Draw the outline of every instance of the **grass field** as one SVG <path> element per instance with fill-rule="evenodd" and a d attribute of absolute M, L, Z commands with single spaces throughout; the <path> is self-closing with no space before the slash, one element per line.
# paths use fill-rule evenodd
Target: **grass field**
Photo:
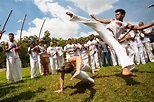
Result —
<path fill-rule="evenodd" d="M 69 81 L 70 77 L 71 77 L 69 74 L 65 76 L 65 89 L 62 93 L 58 93 L 60 94 L 53 92 L 58 89 L 59 89 L 59 75 L 53 74 L 55 75 L 39 76 L 35 79 L 30 79 L 30 68 L 23 68 L 22 70 L 24 83 L 10 84 L 5 78 L 5 72 L 0 72 L 0 102 L 154 102 L 154 63 L 148 63 L 145 65 L 139 65 L 132 71 L 138 74 L 138 76 L 136 77 L 126 77 L 121 75 L 121 68 L 119 67 L 102 67 L 100 71 L 94 74 L 87 73 L 94 78 L 96 85 L 93 87 L 91 87 L 86 83 L 77 79 L 72 80 L 74 81 Z"/>

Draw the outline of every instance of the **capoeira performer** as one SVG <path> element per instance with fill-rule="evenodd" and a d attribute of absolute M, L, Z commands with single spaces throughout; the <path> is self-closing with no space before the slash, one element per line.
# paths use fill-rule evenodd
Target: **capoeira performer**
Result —
<path fill-rule="evenodd" d="M 91 73 L 92 69 L 88 64 L 82 64 L 82 60 L 80 56 L 73 56 L 75 57 L 70 57 L 67 63 L 66 61 L 63 66 L 61 68 L 57 69 L 57 72 L 60 73 L 60 88 L 61 89 L 54 91 L 59 93 L 62 92 L 64 89 L 64 77 L 66 73 L 71 73 L 72 75 L 73 76 L 69 79 L 72 80 L 75 78 L 78 78 L 79 79 L 87 82 L 92 86 L 96 85 L 94 84 L 94 80 L 90 77 L 89 76 L 85 71 L 90 71 Z"/>
<path fill-rule="evenodd" d="M 81 56 L 80 45 L 77 40 L 78 39 L 74 39 L 74 50 L 75 56 Z"/>
<path fill-rule="evenodd" d="M 46 53 L 46 50 L 43 45 L 43 40 L 41 40 L 39 41 L 38 50 L 38 61 L 39 67 L 40 75 L 44 75 L 44 69 L 42 64 L 41 63 L 40 55 L 43 53 Z"/>
<path fill-rule="evenodd" d="M 82 60 L 83 64 L 85 64 L 89 63 L 88 60 L 89 56 L 88 58 L 88 48 L 87 43 L 82 40 L 80 42 L 80 47 Z"/>
<path fill-rule="evenodd" d="M 127 54 L 131 59 L 134 63 L 135 53 L 131 46 L 130 41 L 131 37 L 130 33 L 126 34 L 127 33 L 127 29 L 126 32 L 123 33 L 119 36 L 118 41 L 124 48 Z"/>
<path fill-rule="evenodd" d="M 143 41 L 142 41 L 145 48 L 145 52 L 146 52 L 150 61 L 150 62 L 154 62 L 154 55 L 153 55 L 151 50 L 152 48 L 152 46 L 150 42 L 150 38 L 149 37 L 151 32 L 150 29 L 143 29 L 145 30 L 140 30 L 141 33 L 144 34 L 144 38 Z M 143 26 L 145 24 L 143 22 L 139 22 L 139 26 Z"/>
<path fill-rule="evenodd" d="M 62 47 L 62 45 L 61 47 L 59 42 L 57 42 L 56 51 L 57 49 L 58 57 L 58 67 L 62 66 L 62 65 L 64 62 L 64 51 Z"/>
<path fill-rule="evenodd" d="M 38 69 L 39 65 L 38 67 L 38 50 L 37 52 L 38 49 L 34 42 L 33 41 L 28 49 L 28 51 L 30 56 L 30 60 L 31 74 L 30 72 L 31 76 L 31 80 L 32 79 L 37 77 Z"/>
<path fill-rule="evenodd" d="M 144 38 L 144 34 L 140 33 L 136 30 L 130 32 L 132 39 L 133 43 L 133 47 L 135 54 L 135 62 L 137 65 L 141 63 L 139 62 L 142 62 L 142 64 L 146 64 L 144 53 L 144 46 L 142 42 L 142 41 Z"/>
<path fill-rule="evenodd" d="M 66 45 L 64 50 L 65 50 L 67 57 L 66 55 L 66 60 L 67 62 L 69 58 L 75 55 L 74 50 L 74 44 L 72 44 L 72 42 L 70 38 L 67 40 L 67 45 Z"/>
<path fill-rule="evenodd" d="M 118 9 L 114 12 L 116 12 L 116 20 L 112 19 L 106 20 L 102 20 L 96 17 L 92 14 L 91 17 L 95 19 L 96 21 L 91 20 L 81 17 L 75 15 L 69 12 L 65 13 L 71 17 L 71 21 L 78 22 L 80 22 L 94 29 L 106 43 L 114 49 L 117 55 L 123 69 L 122 72 L 123 75 L 131 75 L 135 76 L 137 75 L 131 72 L 131 71 L 135 66 L 134 62 L 128 57 L 123 48 L 116 39 L 118 38 L 123 31 L 123 30 L 128 29 L 136 29 L 140 30 L 141 29 L 145 29 L 154 25 L 154 22 L 152 22 L 146 25 L 140 26 L 142 27 L 132 25 L 128 23 L 123 22 L 123 19 L 125 15 L 125 10 L 121 9 Z M 108 24 L 106 28 L 101 23 Z M 113 36 L 114 34 L 115 38 Z"/>
<path fill-rule="evenodd" d="M 90 58 L 90 64 L 93 70 L 95 70 L 95 68 L 100 68 L 98 60 L 98 53 L 97 52 L 98 50 L 96 46 L 97 42 L 92 36 L 91 34 L 89 37 L 89 41 L 87 43 L 88 49 L 90 56 L 89 54 Z"/>
<path fill-rule="evenodd" d="M 20 46 L 19 48 L 17 44 L 14 40 L 14 35 L 13 33 L 9 33 L 9 41 L 5 43 L 6 60 L 7 71 L 6 72 L 6 78 L 12 82 L 10 83 L 16 83 L 16 78 L 17 80 L 18 78 L 19 82 L 23 82 L 22 77 L 22 72 L 21 68 L 22 70 L 21 64 L 21 60 L 20 60 L 18 52 L 21 48 Z"/>
<path fill-rule="evenodd" d="M 53 75 L 55 71 L 58 67 L 58 56 L 57 52 L 56 47 L 55 47 L 53 42 L 50 42 L 50 45 L 47 49 L 47 53 L 49 56 L 50 62 L 50 66 L 49 70 L 51 70 L 51 72 Z"/>

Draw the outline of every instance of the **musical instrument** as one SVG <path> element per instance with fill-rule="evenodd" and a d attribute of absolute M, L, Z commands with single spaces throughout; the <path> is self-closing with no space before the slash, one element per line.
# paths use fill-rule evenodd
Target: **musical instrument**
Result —
<path fill-rule="evenodd" d="M 42 65 L 44 69 L 44 75 L 50 74 L 49 73 L 49 64 L 50 62 L 48 54 L 44 53 L 43 52 L 40 56 L 40 62 Z"/>

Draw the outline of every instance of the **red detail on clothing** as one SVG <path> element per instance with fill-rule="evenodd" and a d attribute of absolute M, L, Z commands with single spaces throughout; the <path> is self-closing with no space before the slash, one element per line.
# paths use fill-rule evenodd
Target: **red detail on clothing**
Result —
<path fill-rule="evenodd" d="M 116 23 L 120 28 L 122 25 L 122 23 L 120 22 L 116 22 Z"/>

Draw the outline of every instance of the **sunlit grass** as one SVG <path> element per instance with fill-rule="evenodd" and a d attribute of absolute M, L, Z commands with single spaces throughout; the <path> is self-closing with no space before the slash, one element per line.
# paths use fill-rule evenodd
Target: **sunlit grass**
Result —
<path fill-rule="evenodd" d="M 154 99 L 154 63 L 148 63 L 145 65 L 138 65 L 133 71 L 139 76 L 135 77 L 126 77 L 121 75 L 121 68 L 119 67 L 102 67 L 100 71 L 93 74 L 88 73 L 90 76 L 94 78 L 96 85 L 93 87 L 91 87 L 86 83 L 77 79 L 75 79 L 72 81 L 70 81 L 71 74 L 70 76 L 69 74 L 65 76 L 65 89 L 62 93 L 58 93 L 60 94 L 53 92 L 58 89 L 59 89 L 59 75 L 53 74 L 55 75 L 39 76 L 35 79 L 30 79 L 30 68 L 23 68 L 22 70 L 24 83 L 10 84 L 5 78 L 5 72 L 0 72 L 0 101 L 3 102 L 152 102 Z"/>

